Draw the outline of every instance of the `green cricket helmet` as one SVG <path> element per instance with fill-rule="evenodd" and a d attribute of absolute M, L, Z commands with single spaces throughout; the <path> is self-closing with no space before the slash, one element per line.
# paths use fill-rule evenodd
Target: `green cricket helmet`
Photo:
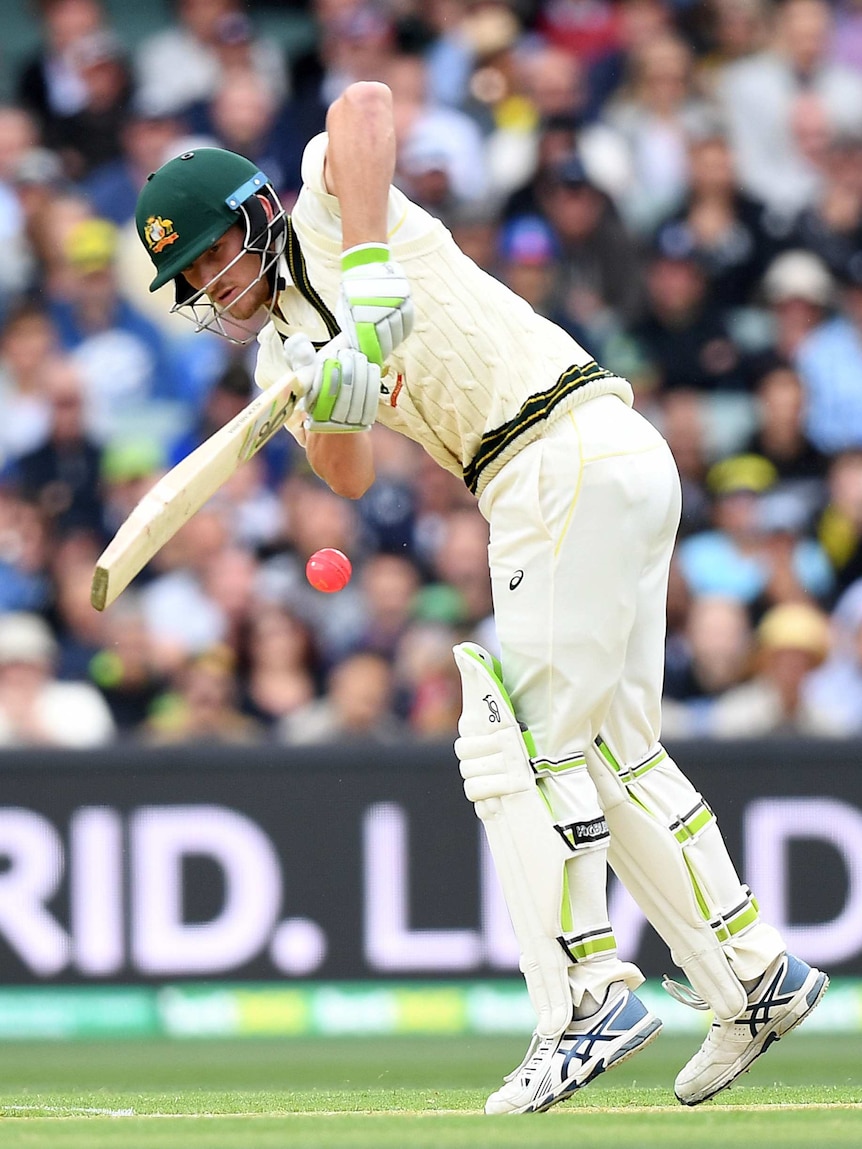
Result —
<path fill-rule="evenodd" d="M 228 330 L 223 321 L 230 318 L 231 304 L 219 310 L 206 295 L 211 283 L 196 292 L 181 273 L 237 223 L 246 230 L 239 258 L 250 251 L 261 256 L 261 271 L 249 288 L 268 275 L 273 289 L 269 309 L 274 306 L 276 291 L 276 264 L 285 247 L 287 214 L 268 178 L 255 164 L 235 153 L 212 146 L 182 153 L 150 175 L 137 200 L 136 217 L 137 231 L 157 271 L 150 285 L 151 293 L 173 279 L 177 299 L 172 309 L 190 319 L 199 330 L 212 329 L 236 343 L 247 343 L 256 334 L 232 319 Z M 248 338 L 238 337 L 237 326 Z"/>

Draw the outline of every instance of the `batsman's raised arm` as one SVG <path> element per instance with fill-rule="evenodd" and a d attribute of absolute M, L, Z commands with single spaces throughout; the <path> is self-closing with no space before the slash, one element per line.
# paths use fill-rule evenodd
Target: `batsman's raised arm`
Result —
<path fill-rule="evenodd" d="M 389 192 L 394 173 L 396 150 L 391 91 L 383 84 L 362 82 L 350 86 L 331 107 L 327 116 L 328 143 L 323 176 L 328 190 L 338 198 L 342 232 L 341 285 L 335 316 L 351 345 L 380 367 L 413 328 L 413 305 L 408 281 L 400 265 L 392 261 L 387 235 Z"/>
<path fill-rule="evenodd" d="M 409 283 L 400 266 L 391 261 L 387 233 L 389 192 L 395 169 L 396 149 L 391 92 L 383 83 L 361 82 L 350 86 L 330 107 L 327 117 L 328 142 L 323 175 L 327 190 L 338 198 L 342 229 L 342 283 L 336 314 L 351 346 L 365 354 L 370 363 L 381 366 L 413 328 L 413 310 Z M 316 473 L 336 492 L 353 498 L 361 496 L 374 480 L 372 449 L 367 436 L 332 436 L 316 434 L 312 424 L 306 445 L 309 460 Z"/>
<path fill-rule="evenodd" d="M 350 86 L 329 108 L 326 123 L 328 142 L 324 170 L 326 188 L 339 199 L 341 213 L 344 250 L 371 243 L 387 245 L 387 210 L 389 190 L 395 171 L 396 149 L 391 92 L 385 84 L 373 82 L 360 82 Z"/>

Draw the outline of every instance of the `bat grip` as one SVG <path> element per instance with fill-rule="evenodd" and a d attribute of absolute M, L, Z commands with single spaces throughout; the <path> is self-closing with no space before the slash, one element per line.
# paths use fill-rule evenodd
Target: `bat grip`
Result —
<path fill-rule="evenodd" d="M 297 333 L 284 340 L 283 347 L 290 366 L 290 370 L 295 374 L 296 382 L 295 390 L 298 400 L 304 399 L 312 389 L 315 375 L 313 371 L 305 369 L 313 367 L 320 356 L 326 357 L 350 345 L 346 333 L 340 332 L 318 351 L 305 333 Z"/>

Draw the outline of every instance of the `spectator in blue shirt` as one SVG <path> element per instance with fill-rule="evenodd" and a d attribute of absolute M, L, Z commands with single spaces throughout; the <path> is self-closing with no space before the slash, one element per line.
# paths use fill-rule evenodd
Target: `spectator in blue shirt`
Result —
<path fill-rule="evenodd" d="M 713 528 L 693 535 L 679 544 L 678 555 L 681 572 L 693 595 L 721 595 L 741 601 L 756 615 L 769 603 L 788 596 L 824 598 L 832 592 L 834 578 L 828 559 L 817 541 L 803 536 L 803 524 L 783 500 L 768 500 L 766 493 L 776 481 L 777 471 L 770 461 L 760 456 L 745 455 L 722 460 L 711 468 L 706 482 L 714 497 Z"/>
<path fill-rule="evenodd" d="M 797 365 L 807 393 L 808 433 L 815 446 L 829 454 L 862 446 L 862 306 L 862 255 L 857 254 L 846 267 L 839 288 L 837 313 L 818 326 L 801 344 L 798 351 Z"/>
<path fill-rule="evenodd" d="M 190 403 L 183 391 L 183 384 L 165 334 L 121 295 L 115 273 L 116 229 L 108 221 L 92 218 L 73 225 L 66 239 L 64 279 L 49 302 L 49 312 L 58 332 L 62 347 L 73 355 L 86 382 L 87 427 L 100 442 L 129 429 L 142 430 L 142 420 L 153 434 L 174 435 L 191 416 Z"/>

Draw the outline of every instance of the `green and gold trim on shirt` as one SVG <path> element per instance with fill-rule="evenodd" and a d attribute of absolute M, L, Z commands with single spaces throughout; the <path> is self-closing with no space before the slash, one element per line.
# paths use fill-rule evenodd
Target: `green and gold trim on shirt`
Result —
<path fill-rule="evenodd" d="M 309 278 L 304 256 L 291 219 L 287 218 L 287 240 L 285 255 L 293 285 L 318 313 L 327 329 L 330 339 L 339 334 L 340 328 L 335 316 L 326 305 Z"/>
<path fill-rule="evenodd" d="M 579 389 L 600 379 L 613 377 L 613 373 L 601 367 L 593 360 L 580 366 L 571 366 L 562 373 L 551 388 L 530 396 L 514 417 L 495 429 L 484 434 L 477 452 L 470 464 L 464 470 L 464 481 L 473 494 L 477 492 L 481 475 L 485 468 L 499 458 L 516 439 L 539 423 L 546 420 L 557 405 Z"/>

